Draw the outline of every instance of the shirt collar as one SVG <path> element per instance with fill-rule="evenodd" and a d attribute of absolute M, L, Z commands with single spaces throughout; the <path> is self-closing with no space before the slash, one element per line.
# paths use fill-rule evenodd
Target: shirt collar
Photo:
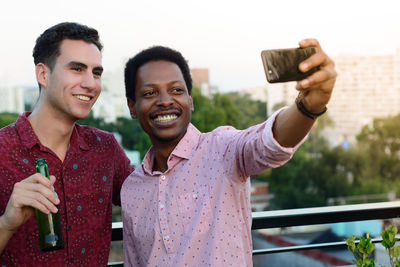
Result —
<path fill-rule="evenodd" d="M 180 141 L 172 152 L 170 156 L 173 155 L 177 157 L 185 159 L 189 159 L 193 151 L 197 148 L 199 141 L 201 133 L 195 126 L 189 123 L 186 133 Z M 154 161 L 154 156 L 153 145 L 148 151 L 145 156 L 143 160 L 142 165 L 144 172 L 149 173 L 147 174 L 152 174 L 153 167 Z"/>
<path fill-rule="evenodd" d="M 30 112 L 25 112 L 19 116 L 15 124 L 15 126 L 20 137 L 22 144 L 26 147 L 30 149 L 37 144 L 41 150 L 44 150 L 44 147 L 34 132 L 32 127 L 27 117 L 32 113 Z M 80 149 L 85 150 L 89 150 L 89 147 L 84 138 L 80 132 L 81 125 L 75 124 L 71 137 L 70 142 L 70 146 L 75 150 L 78 144 Z"/>

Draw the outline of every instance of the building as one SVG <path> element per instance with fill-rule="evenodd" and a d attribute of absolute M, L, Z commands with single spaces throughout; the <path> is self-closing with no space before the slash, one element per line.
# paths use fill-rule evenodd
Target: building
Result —
<path fill-rule="evenodd" d="M 114 72 L 107 72 L 103 74 L 102 81 L 102 91 L 98 99 L 93 107 L 93 113 L 94 117 L 102 117 L 107 122 L 115 122 L 118 117 L 129 117 L 130 115 L 125 94 L 125 90 L 123 69 L 122 68 Z"/>
<path fill-rule="evenodd" d="M 267 86 L 258 86 L 260 87 L 249 88 L 240 90 L 239 93 L 239 94 L 243 96 L 247 94 L 248 95 L 249 95 L 252 100 L 256 101 L 258 100 L 263 102 L 267 102 Z"/>
<path fill-rule="evenodd" d="M 212 96 L 211 95 L 211 90 L 209 80 L 209 70 L 206 68 L 193 68 L 195 69 L 191 69 L 191 71 L 193 86 L 199 88 L 202 94 L 208 97 Z"/>
<path fill-rule="evenodd" d="M 333 144 L 341 144 L 344 142 L 355 143 L 355 137 L 360 131 L 362 127 L 371 123 L 375 117 L 376 118 L 399 114 L 400 110 L 400 48 L 395 55 L 368 56 L 342 55 L 335 58 L 336 67 L 338 75 L 333 96 L 329 105 L 329 115 L 333 120 L 335 124 L 331 129 L 326 129 L 325 133 L 329 138 Z"/>
<path fill-rule="evenodd" d="M 4 112 L 21 113 L 25 110 L 24 101 L 24 91 L 25 89 L 21 87 L 16 87 L 12 88 L 8 87 L 0 87 L 0 112 Z"/>

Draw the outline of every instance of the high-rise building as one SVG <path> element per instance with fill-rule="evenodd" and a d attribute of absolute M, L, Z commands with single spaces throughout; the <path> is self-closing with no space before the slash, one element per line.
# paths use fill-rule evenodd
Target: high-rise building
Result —
<path fill-rule="evenodd" d="M 370 124 L 374 118 L 385 117 L 400 113 L 400 49 L 395 55 L 367 56 L 342 55 L 335 58 L 336 68 L 338 75 L 333 95 L 329 107 L 329 115 L 333 120 L 335 124 L 331 129 L 326 129 L 325 133 L 330 135 L 329 137 L 333 144 L 339 144 L 345 142 L 353 143 L 356 136 L 364 125 Z"/>

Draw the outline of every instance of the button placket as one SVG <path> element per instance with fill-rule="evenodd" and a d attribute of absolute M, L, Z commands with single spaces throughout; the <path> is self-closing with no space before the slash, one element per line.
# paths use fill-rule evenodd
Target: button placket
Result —
<path fill-rule="evenodd" d="M 170 233 L 167 221 L 168 221 L 167 217 L 168 211 L 167 213 L 166 202 L 167 182 L 166 180 L 167 178 L 163 173 L 159 178 L 158 194 L 159 198 L 158 203 L 158 207 L 159 221 L 161 229 L 160 229 L 162 237 L 163 243 L 168 253 L 172 253 L 173 252 L 172 247 L 172 245 Z"/>

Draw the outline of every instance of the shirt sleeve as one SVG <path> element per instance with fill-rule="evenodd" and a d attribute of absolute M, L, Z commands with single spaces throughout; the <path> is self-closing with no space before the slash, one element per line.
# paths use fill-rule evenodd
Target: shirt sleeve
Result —
<path fill-rule="evenodd" d="M 113 139 L 115 149 L 114 158 L 113 156 L 114 164 L 114 169 L 115 173 L 113 181 L 113 204 L 116 205 L 120 206 L 121 204 L 120 197 L 120 193 L 122 185 L 125 180 L 134 169 L 130 164 L 130 161 L 123 149 L 113 137 Z"/>
<path fill-rule="evenodd" d="M 296 150 L 304 143 L 308 136 L 307 134 L 295 147 L 284 147 L 279 144 L 273 135 L 272 128 L 276 118 L 279 113 L 283 110 L 287 108 L 288 107 L 284 107 L 273 113 L 271 117 L 267 120 L 264 130 L 262 134 L 262 139 L 264 144 L 268 149 L 277 153 L 278 154 L 282 153 L 285 154 L 289 154 L 293 155 Z"/>
<path fill-rule="evenodd" d="M 273 136 L 272 127 L 278 114 L 285 108 L 282 108 L 269 117 L 267 121 L 261 124 L 253 126 L 245 130 L 239 132 L 235 138 L 234 144 L 237 157 L 236 158 L 237 162 L 236 162 L 238 170 L 242 175 L 241 176 L 244 182 L 248 176 L 258 174 L 270 168 L 275 168 L 281 166 L 291 159 L 293 155 L 298 148 L 306 139 L 306 137 L 294 147 L 284 147 L 279 144 Z"/>

